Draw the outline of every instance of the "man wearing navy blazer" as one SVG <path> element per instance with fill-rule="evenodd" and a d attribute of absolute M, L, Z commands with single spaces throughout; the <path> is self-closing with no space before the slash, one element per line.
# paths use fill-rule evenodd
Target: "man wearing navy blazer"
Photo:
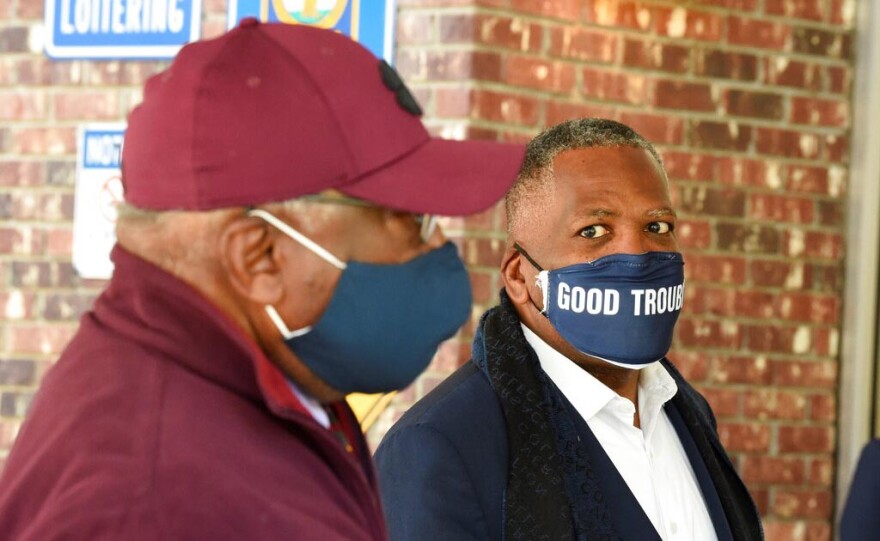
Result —
<path fill-rule="evenodd" d="M 764 538 L 758 511 L 719 441 L 710 406 L 665 357 L 684 296 L 683 262 L 675 235 L 676 216 L 670 200 L 666 174 L 654 147 L 630 128 L 608 119 L 579 119 L 559 124 L 530 142 L 518 179 L 506 197 L 508 243 L 501 267 L 503 286 L 499 305 L 482 316 L 473 344 L 472 359 L 410 410 L 388 434 L 376 452 L 384 508 L 391 540 L 559 540 L 614 539 L 755 540 Z"/>

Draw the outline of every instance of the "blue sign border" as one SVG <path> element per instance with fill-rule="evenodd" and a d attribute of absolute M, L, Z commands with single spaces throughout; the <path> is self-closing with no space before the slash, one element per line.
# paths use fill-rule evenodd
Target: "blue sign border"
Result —
<path fill-rule="evenodd" d="M 184 44 L 200 39 L 202 0 L 187 0 L 189 9 L 186 15 L 189 19 L 188 29 L 186 24 L 181 32 L 160 34 L 156 33 L 126 34 L 115 36 L 92 34 L 90 41 L 88 35 L 69 40 L 62 38 L 60 31 L 60 14 L 56 12 L 56 5 L 65 1 L 71 2 L 75 0 L 45 0 L 44 9 L 45 14 L 44 21 L 47 37 L 45 45 L 45 54 L 52 59 L 98 59 L 102 60 L 125 59 L 172 59 Z"/>
<path fill-rule="evenodd" d="M 393 64 L 396 0 L 347 0 L 358 6 L 359 18 L 355 21 L 351 21 L 350 16 L 351 10 L 347 9 L 335 28 L 345 34 L 351 36 L 351 27 L 357 28 L 357 35 L 354 39 L 366 47 L 378 57 L 382 58 Z M 271 0 L 228 0 L 227 21 L 227 30 L 235 27 L 241 19 L 252 16 L 270 23 L 278 20 L 270 15 L 267 20 L 261 17 L 259 6 L 262 1 L 271 2 Z M 348 28 L 340 27 L 348 24 Z"/>

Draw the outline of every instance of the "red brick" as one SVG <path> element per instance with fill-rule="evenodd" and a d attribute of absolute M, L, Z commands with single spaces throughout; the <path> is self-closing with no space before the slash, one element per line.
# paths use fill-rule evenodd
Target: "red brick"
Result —
<path fill-rule="evenodd" d="M 695 52 L 695 71 L 697 75 L 715 78 L 748 81 L 753 81 L 757 78 L 758 68 L 758 61 L 756 56 L 751 54 L 734 52 L 718 49 L 707 50 L 701 48 Z"/>
<path fill-rule="evenodd" d="M 822 295 L 811 293 L 790 292 L 781 294 L 777 298 L 777 317 L 786 320 L 810 322 L 820 324 L 838 324 L 840 307 L 838 295 Z"/>
<path fill-rule="evenodd" d="M 825 135 L 825 159 L 833 163 L 843 164 L 847 163 L 849 155 L 849 141 L 847 135 Z"/>
<path fill-rule="evenodd" d="M 723 157 L 718 160 L 718 181 L 723 184 L 735 186 L 746 186 L 776 189 L 780 187 L 781 181 L 779 177 L 779 166 L 775 162 L 736 157 Z"/>
<path fill-rule="evenodd" d="M 802 256 L 840 261 L 843 255 L 844 244 L 841 233 L 827 233 L 816 231 L 794 231 L 790 230 L 785 233 L 785 243 L 787 255 L 794 257 Z"/>
<path fill-rule="evenodd" d="M 740 285 L 745 283 L 746 269 L 746 261 L 742 258 L 694 252 L 690 252 L 685 255 L 685 271 L 689 289 L 692 283 L 704 282 L 725 285 Z"/>
<path fill-rule="evenodd" d="M 810 418 L 813 420 L 831 423 L 835 422 L 837 418 L 836 409 L 836 401 L 834 395 L 813 395 L 809 397 L 810 411 Z"/>
<path fill-rule="evenodd" d="M 793 197 L 789 195 L 783 195 L 759 193 L 752 193 L 749 199 L 749 211 L 748 216 L 754 220 L 806 224 L 813 222 L 815 216 L 814 201 L 810 199 Z"/>
<path fill-rule="evenodd" d="M 423 44 L 437 41 L 436 26 L 436 19 L 435 14 L 415 11 L 401 11 L 397 17 L 396 38 L 399 46 L 414 44 Z M 470 38 L 472 34 L 465 32 L 472 29 L 472 17 L 468 15 L 460 16 L 456 15 L 442 18 L 440 23 L 442 40 L 446 43 L 461 41 Z M 454 31 L 456 35 L 449 35 L 448 31 Z"/>
<path fill-rule="evenodd" d="M 708 358 L 703 352 L 695 351 L 680 351 L 673 348 L 668 354 L 670 358 L 686 380 L 692 382 L 700 382 L 706 379 L 708 371 Z"/>
<path fill-rule="evenodd" d="M 833 503 L 832 496 L 829 491 L 777 489 L 774 502 L 772 506 L 773 512 L 781 517 L 790 518 L 830 518 Z"/>
<path fill-rule="evenodd" d="M 741 412 L 740 405 L 741 393 L 737 390 L 714 388 L 707 388 L 703 387 L 700 391 L 710 404 L 716 418 L 737 417 Z M 693 381 L 689 377 L 688 381 Z"/>
<path fill-rule="evenodd" d="M 723 188 L 721 189 L 709 188 L 701 184 L 700 186 L 682 186 L 679 208 L 686 213 L 707 216 L 744 217 L 745 213 L 745 195 L 742 191 Z"/>
<path fill-rule="evenodd" d="M 770 426 L 754 423 L 743 423 L 719 422 L 718 427 L 718 433 L 723 445 L 728 452 L 735 452 L 739 451 L 748 452 L 765 452 L 769 450 L 771 435 Z"/>
<path fill-rule="evenodd" d="M 610 118 L 614 116 L 614 109 L 608 106 L 603 106 L 591 104 L 575 103 L 570 103 L 557 100 L 553 100 L 547 103 L 544 125 L 551 126 L 573 118 L 584 118 L 588 117 L 605 118 Z"/>
<path fill-rule="evenodd" d="M 646 82 L 645 77 L 629 73 L 621 73 L 585 68 L 582 72 L 583 85 L 581 90 L 585 97 L 593 99 L 615 101 L 635 105 L 644 103 L 646 95 Z"/>
<path fill-rule="evenodd" d="M 604 63 L 610 63 L 614 61 L 618 45 L 618 38 L 613 34 L 602 31 L 588 30 L 568 25 L 559 27 L 553 27 L 550 32 L 550 46 L 549 51 L 552 56 L 574 60 Z"/>
<path fill-rule="evenodd" d="M 681 249 L 704 249 L 710 247 L 712 240 L 712 228 L 710 223 L 706 221 L 687 219 L 679 219 L 676 225 L 675 235 L 678 240 Z"/>
<path fill-rule="evenodd" d="M 747 418 L 760 420 L 775 419 L 800 420 L 806 418 L 807 400 L 801 392 L 789 392 L 763 389 L 763 390 L 745 392 L 744 400 L 744 414 Z"/>
<path fill-rule="evenodd" d="M 21 354 L 36 353 L 34 354 L 56 355 L 60 353 L 75 332 L 75 325 L 68 324 L 64 325 L 26 324 L 19 325 L 6 325 L 4 333 L 6 347 Z"/>
<path fill-rule="evenodd" d="M 763 64 L 764 81 L 766 84 L 812 90 L 822 90 L 822 67 L 815 64 L 792 60 L 783 56 L 773 56 L 764 59 Z"/>
<path fill-rule="evenodd" d="M 684 122 L 682 119 L 669 116 L 625 111 L 621 113 L 620 118 L 621 122 L 631 127 L 648 140 L 654 144 L 677 145 L 682 143 L 684 138 Z"/>
<path fill-rule="evenodd" d="M 778 443 L 779 451 L 784 453 L 788 452 L 797 453 L 825 453 L 834 451 L 834 427 L 796 426 L 780 426 L 778 429 Z"/>
<path fill-rule="evenodd" d="M 742 477 L 745 482 L 751 484 L 797 485 L 802 484 L 805 477 L 805 468 L 803 459 L 798 458 L 759 456 L 747 456 L 743 458 Z"/>
<path fill-rule="evenodd" d="M 36 161 L 0 161 L 0 186 L 35 186 L 43 184 L 46 174 L 45 166 L 42 162 Z"/>
<path fill-rule="evenodd" d="M 0 121 L 9 121 L 42 119 L 46 117 L 47 111 L 46 101 L 44 93 L 26 92 L 0 92 Z"/>
<path fill-rule="evenodd" d="M 832 457 L 822 457 L 810 460 L 808 470 L 808 480 L 810 484 L 829 487 L 833 484 L 835 467 Z"/>
<path fill-rule="evenodd" d="M 762 92 L 754 92 L 739 90 L 727 90 L 724 95 L 725 110 L 730 114 L 737 116 L 753 117 L 765 119 L 781 119 L 783 115 L 783 97 L 778 94 Z"/>
<path fill-rule="evenodd" d="M 669 177 L 673 179 L 690 180 L 710 180 L 714 178 L 717 165 L 719 160 L 714 156 L 703 154 L 696 154 L 689 152 L 682 152 L 667 150 L 662 153 L 665 168 Z"/>
<path fill-rule="evenodd" d="M 727 22 L 728 42 L 732 44 L 771 49 L 780 51 L 784 50 L 790 34 L 790 27 L 764 20 L 743 18 L 738 16 L 730 16 Z"/>
<path fill-rule="evenodd" d="M 712 380 L 721 384 L 730 384 L 741 383 L 753 385 L 767 385 L 771 380 L 771 365 L 764 356 L 750 357 L 734 357 L 720 356 L 714 359 L 711 374 Z"/>
<path fill-rule="evenodd" d="M 817 220 L 820 225 L 835 227 L 842 227 L 845 220 L 845 203 L 839 200 L 827 201 L 820 200 L 816 202 L 817 210 Z"/>
<path fill-rule="evenodd" d="M 66 92 L 54 95 L 52 100 L 56 118 L 60 120 L 118 120 L 121 114 L 118 95 L 111 92 L 95 92 L 81 93 Z"/>
<path fill-rule="evenodd" d="M 671 80 L 657 80 L 653 86 L 653 102 L 657 107 L 683 110 L 710 111 L 716 109 L 710 85 L 699 83 L 693 83 Z"/>
<path fill-rule="evenodd" d="M 474 37 L 477 43 L 502 47 L 513 50 L 537 52 L 541 50 L 543 30 L 541 26 L 520 18 L 511 18 L 487 16 L 478 18 L 477 33 Z"/>
<path fill-rule="evenodd" d="M 773 254 L 778 253 L 781 246 L 782 239 L 778 229 L 757 224 L 751 225 L 738 223 L 720 222 L 715 226 L 716 238 L 716 245 L 719 249 L 741 253 L 766 253 Z"/>
<path fill-rule="evenodd" d="M 794 158 L 815 159 L 819 157 L 821 140 L 817 134 L 800 131 L 787 130 L 759 127 L 756 130 L 756 150 L 763 154 L 777 155 Z"/>
<path fill-rule="evenodd" d="M 735 291 L 728 289 L 724 289 L 704 287 L 689 284 L 685 291 L 685 305 L 687 312 L 691 315 L 705 315 L 710 314 L 715 315 L 724 316 L 734 313 L 734 305 Z"/>
<path fill-rule="evenodd" d="M 844 38 L 840 33 L 809 27 L 795 27 L 791 35 L 793 52 L 808 55 L 814 55 L 822 57 L 835 57 L 849 59 L 849 52 L 846 47 Z"/>
<path fill-rule="evenodd" d="M 44 3 L 40 2 L 31 2 L 24 0 L 19 0 L 18 5 L 18 17 L 22 19 L 42 20 L 44 16 Z"/>
<path fill-rule="evenodd" d="M 851 70 L 840 66 L 829 66 L 825 68 L 828 90 L 831 92 L 848 96 L 851 88 L 852 78 Z"/>
<path fill-rule="evenodd" d="M 24 27 L 8 27 L 4 28 L 0 28 L 0 54 L 5 53 L 19 53 L 28 52 L 28 28 Z"/>
<path fill-rule="evenodd" d="M 625 66 L 676 73 L 684 73 L 688 71 L 690 63 L 691 49 L 683 46 L 646 39 L 640 39 L 625 37 L 623 45 L 623 55 L 622 64 Z"/>
<path fill-rule="evenodd" d="M 735 313 L 740 316 L 756 319 L 769 319 L 773 318 L 775 314 L 774 306 L 774 299 L 776 294 L 764 291 L 746 290 L 739 290 L 736 292 L 735 305 Z"/>
<path fill-rule="evenodd" d="M 838 355 L 839 345 L 839 333 L 837 329 L 821 328 L 815 328 L 813 331 L 813 340 L 815 345 L 814 349 L 816 355 L 828 357 Z"/>
<path fill-rule="evenodd" d="M 14 142 L 11 152 L 21 154 L 50 155 L 73 154 L 76 150 L 76 141 L 75 128 L 69 127 L 30 127 L 19 129 L 13 138 Z"/>
<path fill-rule="evenodd" d="M 581 4 L 580 0 L 541 0 L 536 2 L 535 0 L 510 0 L 512 8 L 516 11 L 571 21 L 580 19 L 581 9 Z"/>
<path fill-rule="evenodd" d="M 843 127 L 849 125 L 849 113 L 848 102 L 844 101 L 799 97 L 793 97 L 791 103 L 791 119 L 793 123 Z"/>
<path fill-rule="evenodd" d="M 829 182 L 829 170 L 827 166 L 816 167 L 801 165 L 791 165 L 786 168 L 785 183 L 785 188 L 787 192 L 795 192 L 826 195 L 831 195 L 829 191 L 830 187 Z"/>
<path fill-rule="evenodd" d="M 688 317 L 679 320 L 676 331 L 678 340 L 681 346 L 689 348 L 694 347 L 734 348 L 738 347 L 740 340 L 738 324 L 731 321 L 720 322 L 716 320 L 697 319 Z"/>
<path fill-rule="evenodd" d="M 611 2 L 588 2 L 584 14 L 585 21 L 589 23 L 604 27 L 620 27 L 635 30 L 647 30 L 651 27 L 652 10 L 640 2 L 625 0 L 616 0 Z"/>
<path fill-rule="evenodd" d="M 695 5 L 701 5 L 734 9 L 738 11 L 753 11 L 756 9 L 758 0 L 694 0 Z"/>
<path fill-rule="evenodd" d="M 505 250 L 505 241 L 498 239 L 472 238 L 464 238 L 464 244 L 463 255 L 465 262 L 471 265 L 486 267 L 493 270 L 498 268 Z"/>
<path fill-rule="evenodd" d="M 705 149 L 745 151 L 750 147 L 753 136 L 753 128 L 734 121 L 723 122 L 703 121 L 693 121 L 691 125 L 691 143 L 694 147 Z"/>
<path fill-rule="evenodd" d="M 810 19 L 808 20 L 820 21 L 826 19 L 824 11 L 827 7 L 827 0 L 765 0 L 765 12 L 769 14 L 791 18 Z"/>
<path fill-rule="evenodd" d="M 562 62 L 552 62 L 541 59 L 516 55 L 511 55 L 505 58 L 504 75 L 504 80 L 507 84 L 555 93 L 568 93 L 573 89 L 575 80 L 574 65 Z"/>
<path fill-rule="evenodd" d="M 777 325 L 770 326 L 764 325 L 741 325 L 741 331 L 744 338 L 742 346 L 754 352 L 805 354 L 809 352 L 812 344 L 809 332 L 809 327 L 793 327 Z"/>
<path fill-rule="evenodd" d="M 696 11 L 687 9 L 679 6 L 674 8 L 660 7 L 654 7 L 654 22 L 656 32 L 660 35 L 676 38 L 686 38 L 716 42 L 721 39 L 723 22 L 722 17 L 714 13 Z"/>
<path fill-rule="evenodd" d="M 34 360 L 16 359 L 0 359 L 0 385 L 17 386 L 27 386 L 36 384 L 38 371 L 37 364 Z M 0 448 L 4 442 L 0 440 Z"/>

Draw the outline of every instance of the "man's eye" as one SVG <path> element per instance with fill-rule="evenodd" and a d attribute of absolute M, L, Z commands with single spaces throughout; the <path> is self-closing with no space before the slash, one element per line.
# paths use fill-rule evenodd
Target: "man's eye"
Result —
<path fill-rule="evenodd" d="M 587 238 L 598 238 L 603 236 L 609 233 L 608 229 L 604 226 L 597 224 L 586 227 L 581 231 L 580 236 Z"/>
<path fill-rule="evenodd" d="M 674 231 L 674 224 L 667 222 L 652 222 L 646 227 L 647 231 L 657 234 L 666 234 Z"/>

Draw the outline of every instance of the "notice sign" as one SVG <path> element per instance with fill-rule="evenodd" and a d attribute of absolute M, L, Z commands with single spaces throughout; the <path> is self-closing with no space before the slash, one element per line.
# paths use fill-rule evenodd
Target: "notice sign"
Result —
<path fill-rule="evenodd" d="M 391 63 L 393 38 L 394 0 L 229 0 L 228 9 L 228 28 L 234 28 L 240 20 L 247 17 L 255 17 L 264 22 L 281 22 L 291 24 L 303 24 L 333 29 L 343 33 L 362 44 L 377 56 Z"/>
<path fill-rule="evenodd" d="M 171 59 L 184 44 L 198 39 L 201 20 L 201 0 L 45 0 L 45 24 L 47 31 L 46 53 L 52 58 L 65 59 L 128 59 L 132 58 L 151 59 Z"/>
<path fill-rule="evenodd" d="M 120 165 L 125 124 L 92 124 L 80 128 L 78 139 L 78 152 L 74 210 L 73 243 L 73 265 L 80 276 L 86 278 L 109 279 L 112 273 L 113 265 L 110 259 L 110 252 L 115 242 L 116 204 L 123 199 Z"/>

